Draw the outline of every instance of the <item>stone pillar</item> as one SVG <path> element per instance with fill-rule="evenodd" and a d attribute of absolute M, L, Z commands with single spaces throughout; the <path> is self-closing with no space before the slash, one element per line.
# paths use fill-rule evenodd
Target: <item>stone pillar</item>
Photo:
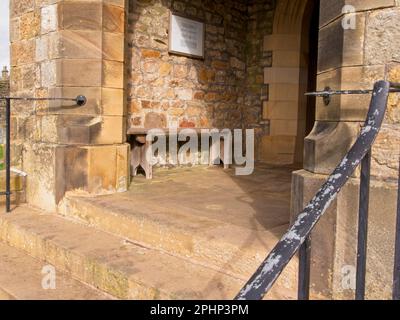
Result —
<path fill-rule="evenodd" d="M 400 59 L 398 48 L 400 36 L 400 11 L 399 2 L 394 0 L 367 1 L 349 0 L 321 0 L 318 73 L 318 89 L 322 91 L 327 85 L 333 89 L 371 89 L 375 81 L 381 79 L 399 81 Z M 390 298 L 393 262 L 394 227 L 396 202 L 396 186 L 400 149 L 400 116 L 399 95 L 391 95 L 384 124 L 372 151 L 372 171 L 368 251 L 367 297 L 372 298 Z M 305 157 L 304 170 L 294 173 L 292 189 L 292 213 L 296 214 L 305 206 L 353 144 L 365 119 L 371 95 L 347 96 L 334 96 L 329 106 L 324 105 L 322 99 L 317 99 L 316 123 L 312 132 L 305 140 Z M 355 277 L 359 181 L 356 173 L 319 223 L 312 235 L 312 293 L 317 296 L 321 295 L 336 299 L 345 298 L 354 298 L 354 291 L 348 286 Z M 352 5 L 355 9 L 355 28 L 344 29 L 342 25 L 343 19 L 352 19 L 350 14 L 342 14 L 343 5 Z"/>
<path fill-rule="evenodd" d="M 308 43 L 309 25 L 304 25 L 304 16 L 310 15 L 311 1 L 297 0 L 279 0 L 276 5 L 273 34 L 264 37 L 264 51 L 272 51 L 272 67 L 264 68 L 264 81 L 268 86 L 268 100 L 263 102 L 263 118 L 269 121 L 270 130 L 269 135 L 262 138 L 261 159 L 266 162 L 280 165 L 284 164 L 303 163 L 303 143 L 306 127 L 306 112 L 307 100 L 303 93 L 307 91 L 308 71 L 308 57 L 309 53 Z"/>
<path fill-rule="evenodd" d="M 74 97 L 81 93 L 87 97 L 88 102 L 84 107 L 80 107 L 71 102 L 14 102 L 12 111 L 14 152 L 13 165 L 18 166 L 28 174 L 27 185 L 27 201 L 46 210 L 53 210 L 67 191 L 78 189 L 91 193 L 126 191 L 128 183 L 128 146 L 125 133 L 124 60 L 125 0 L 70 1 L 58 0 L 11 0 L 10 8 L 11 26 L 11 93 L 17 96 L 52 97 Z"/>

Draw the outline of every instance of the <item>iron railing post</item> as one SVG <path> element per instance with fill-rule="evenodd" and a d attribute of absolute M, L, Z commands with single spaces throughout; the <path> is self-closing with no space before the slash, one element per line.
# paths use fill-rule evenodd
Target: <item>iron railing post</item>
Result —
<path fill-rule="evenodd" d="M 11 124 L 11 99 L 7 97 L 6 102 L 6 148 L 5 152 L 6 172 L 6 211 L 8 214 L 11 210 L 10 205 L 11 201 L 10 196 L 11 198 L 11 188 L 10 184 L 11 176 L 11 158 L 10 154 Z"/>
<path fill-rule="evenodd" d="M 311 238 L 312 237 L 308 236 L 300 248 L 299 253 L 299 273 L 298 278 L 299 276 L 298 287 L 298 300 L 309 300 L 310 284 L 310 274 L 311 252 Z"/>
<path fill-rule="evenodd" d="M 370 178 L 371 150 L 365 155 L 361 163 L 360 193 L 359 198 L 359 208 L 358 231 L 358 239 L 357 260 L 356 283 L 356 292 L 355 296 L 356 300 L 365 300 L 365 290 L 366 268 L 367 243 L 368 237 L 368 222 L 369 200 Z"/>
<path fill-rule="evenodd" d="M 400 161 L 399 163 L 399 167 L 398 186 L 397 209 L 396 235 L 395 246 L 394 270 L 393 279 L 393 300 L 400 300 Z"/>

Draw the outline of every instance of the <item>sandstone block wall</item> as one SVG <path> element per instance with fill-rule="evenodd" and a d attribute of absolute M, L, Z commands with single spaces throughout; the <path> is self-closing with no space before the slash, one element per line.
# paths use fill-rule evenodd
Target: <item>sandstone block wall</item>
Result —
<path fill-rule="evenodd" d="M 334 89 L 371 89 L 376 80 L 385 79 L 396 82 L 400 80 L 399 40 L 400 36 L 400 2 L 393 0 L 361 1 L 355 0 L 321 0 L 318 73 L 318 90 L 328 86 Z M 367 272 L 367 297 L 371 299 L 390 299 L 392 292 L 393 267 L 398 170 L 400 156 L 399 115 L 400 109 L 399 94 L 391 94 L 383 126 L 372 149 L 372 159 L 368 233 Z M 301 211 L 347 152 L 356 139 L 365 120 L 371 96 L 367 95 L 343 96 L 334 96 L 329 106 L 324 105 L 322 99 L 317 99 L 316 123 L 312 132 L 305 140 L 305 157 L 304 170 L 294 173 L 292 185 L 292 196 L 293 216 Z M 311 272 L 312 290 L 314 294 L 336 299 L 354 299 L 354 289 L 342 284 L 349 280 L 354 280 L 357 251 L 357 228 L 359 200 L 359 178 L 354 178 L 348 182 L 314 230 L 312 235 Z M 342 9 L 345 4 L 355 6 L 355 29 L 346 29 L 342 28 L 342 20 L 351 18 L 351 14 L 343 14 Z M 348 274 L 349 268 L 353 268 L 354 273 Z"/>
<path fill-rule="evenodd" d="M 128 147 L 126 143 L 126 114 L 124 90 L 124 60 L 125 0 L 68 1 L 62 0 L 11 0 L 10 5 L 11 74 L 11 91 L 14 96 L 75 98 L 79 93 L 88 97 L 88 103 L 81 108 L 71 101 L 13 101 L 12 108 L 13 165 L 28 173 L 27 188 L 27 196 L 28 202 L 52 211 L 67 191 L 79 189 L 93 193 L 123 191 L 127 188 L 129 182 L 128 169 Z"/>
<path fill-rule="evenodd" d="M 399 22 L 400 12 L 399 3 L 394 0 L 366 1 L 337 1 L 321 0 L 318 76 L 318 90 L 328 86 L 334 89 L 361 89 L 372 88 L 374 82 L 380 79 L 387 79 L 395 82 L 399 80 L 400 59 L 398 50 L 400 33 L 400 26 Z M 338 158 L 344 155 L 356 137 L 359 130 L 365 119 L 371 97 L 367 95 L 345 96 L 334 96 L 329 106 L 324 105 L 322 99 L 317 100 L 316 118 L 317 122 L 314 132 L 306 140 L 306 153 L 305 168 L 313 173 L 328 174 L 336 166 Z M 373 165 L 372 173 L 375 178 L 381 180 L 396 179 L 398 171 L 398 161 L 400 152 L 399 135 L 399 112 L 398 95 L 393 94 L 390 97 L 384 125 L 373 149 Z M 341 9 L 345 4 L 354 6 L 356 10 L 355 17 L 355 29 L 342 29 L 342 19 L 350 17 L 342 14 Z M 323 143 L 322 135 L 327 135 L 328 131 L 332 144 Z M 321 126 L 329 127 L 329 130 L 319 130 Z M 335 150 L 333 157 L 331 150 Z"/>
<path fill-rule="evenodd" d="M 3 69 L 3 71 L 0 80 L 0 97 L 2 97 L 9 96 L 10 92 L 9 77 L 8 73 L 6 70 L 8 69 Z M 5 141 L 5 125 L 6 127 L 5 120 L 5 107 L 6 103 L 5 100 L 0 100 L 0 143 L 4 143 Z"/>

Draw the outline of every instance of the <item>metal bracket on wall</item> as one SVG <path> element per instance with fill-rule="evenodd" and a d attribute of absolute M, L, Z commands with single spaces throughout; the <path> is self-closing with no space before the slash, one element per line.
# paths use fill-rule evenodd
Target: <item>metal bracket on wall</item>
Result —
<path fill-rule="evenodd" d="M 331 101 L 331 97 L 334 95 L 355 95 L 368 94 L 372 94 L 373 90 L 369 89 L 347 90 L 333 90 L 329 87 L 325 87 L 323 91 L 310 92 L 306 92 L 305 95 L 307 96 L 311 96 L 322 97 L 325 105 L 327 106 L 329 105 Z M 400 89 L 394 88 L 390 88 L 389 92 L 394 93 L 400 93 Z"/>

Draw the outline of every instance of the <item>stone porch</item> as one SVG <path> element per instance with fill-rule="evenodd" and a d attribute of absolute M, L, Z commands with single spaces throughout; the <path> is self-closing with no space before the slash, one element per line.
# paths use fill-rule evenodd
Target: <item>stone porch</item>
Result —
<path fill-rule="evenodd" d="M 58 299 L 70 298 L 70 293 L 79 290 L 77 297 L 94 298 L 149 299 L 232 299 L 286 230 L 289 222 L 290 210 L 291 167 L 275 167 L 259 164 L 254 175 L 241 177 L 233 176 L 233 170 L 226 171 L 221 168 L 200 167 L 157 170 L 152 182 L 139 177 L 134 180 L 129 191 L 125 193 L 92 197 L 77 193 L 68 194 L 60 206 L 57 214 L 44 212 L 29 206 L 17 206 L 10 215 L 0 215 L 0 239 L 4 258 L 0 263 L 0 269 L 13 262 L 18 271 L 25 269 L 19 261 L 30 260 L 24 271 L 26 277 L 20 278 L 18 273 L 9 275 L 15 282 L 0 277 L 0 288 L 14 298 L 35 298 L 41 282 L 34 283 L 45 264 L 54 265 L 64 282 L 70 283 L 72 289 L 59 294 Z M 286 270 L 268 298 L 283 299 L 292 299 L 296 297 L 296 262 L 294 261 Z M 29 278 L 33 290 L 22 291 L 24 278 Z M 50 298 L 58 295 L 53 292 L 47 296 L 42 292 L 39 298 Z M 11 257 L 18 256 L 19 260 Z"/>
<path fill-rule="evenodd" d="M 160 113 L 181 126 L 197 125 L 206 113 L 208 120 L 233 120 L 244 117 L 243 127 L 255 127 L 259 143 L 267 152 L 261 152 L 262 159 L 280 163 L 298 161 L 302 157 L 305 113 L 304 88 L 306 45 L 300 32 L 306 0 L 275 0 L 276 7 L 269 6 L 269 1 L 254 1 L 253 15 L 262 17 L 266 25 L 256 23 L 257 42 L 250 45 L 259 55 L 254 56 L 254 72 L 248 75 L 249 85 L 242 86 L 242 68 L 248 57 L 242 56 L 243 50 L 225 52 L 225 43 L 243 43 L 223 36 L 243 27 L 220 23 L 229 16 L 224 1 L 211 8 L 208 1 L 195 8 L 200 13 L 205 9 L 211 46 L 221 41 L 222 48 L 203 63 L 169 56 L 165 46 L 166 32 L 142 36 L 150 16 L 163 16 L 151 13 L 148 4 L 156 1 L 136 1 L 142 5 L 135 8 L 127 6 L 135 1 L 113 0 L 94 0 L 90 2 L 75 0 L 13 0 L 11 8 L 11 27 L 12 57 L 11 92 L 16 95 L 68 97 L 83 93 L 89 97 L 88 104 L 83 108 L 51 103 L 14 104 L 13 117 L 13 165 L 28 174 L 26 190 L 28 203 L 54 213 L 61 200 L 64 206 L 89 205 L 104 198 L 64 198 L 65 192 L 81 188 L 93 194 L 126 191 L 129 185 L 128 148 L 125 134 L 127 125 L 143 126 L 149 113 Z M 156 267 L 143 263 L 142 270 L 151 269 L 151 274 L 140 274 L 148 285 L 143 285 L 129 265 L 143 255 L 135 239 L 131 252 L 124 256 L 126 247 L 120 245 L 126 229 L 119 230 L 115 224 L 123 215 L 112 214 L 106 218 L 100 209 L 92 216 L 87 213 L 89 228 L 84 228 L 63 218 L 22 206 L 9 217 L 4 217 L 3 237 L 8 243 L 24 249 L 32 255 L 61 266 L 77 278 L 101 288 L 117 297 L 160 297 L 152 277 L 154 273 L 163 271 L 167 278 L 171 275 L 161 262 Z M 373 81 L 384 78 L 396 81 L 400 78 L 398 42 L 400 9 L 398 0 L 365 1 L 353 0 L 322 0 L 319 21 L 319 58 L 317 72 L 317 88 L 322 89 L 328 85 L 335 89 L 370 88 Z M 367 97 L 336 97 L 328 108 L 319 100 L 317 104 L 314 129 L 305 140 L 304 170 L 295 174 L 294 211 L 298 212 L 345 154 L 359 132 L 368 104 Z M 347 244 L 339 246 L 341 237 L 334 232 L 342 226 L 345 235 L 354 234 L 356 209 L 351 205 L 357 189 L 343 189 L 343 201 L 332 207 L 332 212 L 314 234 L 316 239 L 325 238 L 324 242 L 314 241 L 313 279 L 323 276 L 322 287 L 328 291 L 340 290 L 341 266 L 353 263 L 353 258 L 348 259 Z M 393 194 L 386 191 L 393 177 L 397 177 L 399 134 L 399 99 L 393 95 L 390 100 L 386 120 L 373 151 L 373 175 L 379 194 Z M 343 4 L 355 5 L 358 27 L 354 30 L 341 30 Z M 233 79 L 229 89 L 219 87 L 221 92 L 243 90 L 247 99 L 213 92 L 208 89 Z M 193 269 L 204 282 L 192 283 L 191 289 L 219 274 L 200 267 Z M 162 251 L 176 247 L 157 234 L 155 240 L 150 233 L 142 235 L 151 243 L 161 240 Z M 191 1 L 175 1 L 185 4 L 173 9 L 187 13 L 192 10 Z M 192 270 L 178 262 L 173 277 Z M 171 293 L 177 297 L 185 287 L 170 287 L 160 295 Z M 150 247 L 148 257 L 165 262 L 159 255 L 159 249 Z M 241 223 L 261 225 L 257 218 L 241 217 Z M 205 193 L 211 203 L 206 212 L 216 214 L 212 202 L 216 194 Z M 240 203 L 244 215 L 247 210 L 257 216 L 252 205 Z M 157 1 L 156 9 L 166 11 L 168 1 Z M 114 263 L 110 253 L 126 258 L 126 262 Z M 173 253 L 196 260 L 182 247 L 182 252 Z M 70 219 L 82 219 L 76 211 L 68 213 Z M 218 284 L 209 294 L 220 298 Z M 376 229 L 376 234 L 390 227 L 389 223 Z M 373 221 L 387 222 L 384 213 Z M 223 11 L 227 16 L 220 20 L 217 11 Z M 350 230 L 340 221 L 351 221 Z M 191 216 L 197 221 L 198 206 Z M 322 258 L 326 252 L 331 254 L 331 260 Z M 141 42 L 151 36 L 151 45 Z M 244 270 L 241 278 L 246 278 L 250 273 Z M 172 201 L 165 197 L 164 202 L 172 206 Z M 382 202 L 393 205 L 389 197 Z M 191 230 L 194 237 L 202 233 Z M 346 251 L 329 251 L 333 247 Z M 172 222 L 164 221 L 164 225 L 173 226 Z M 224 201 L 229 204 L 233 199 L 228 197 Z M 262 247 L 262 255 L 270 251 Z M 219 223 L 226 222 L 219 215 Z M 238 264 L 237 270 L 247 266 Z M 236 190 L 237 184 L 228 185 Z M 151 81 L 155 86 L 148 90 Z M 138 205 L 129 203 L 135 210 Z"/>

